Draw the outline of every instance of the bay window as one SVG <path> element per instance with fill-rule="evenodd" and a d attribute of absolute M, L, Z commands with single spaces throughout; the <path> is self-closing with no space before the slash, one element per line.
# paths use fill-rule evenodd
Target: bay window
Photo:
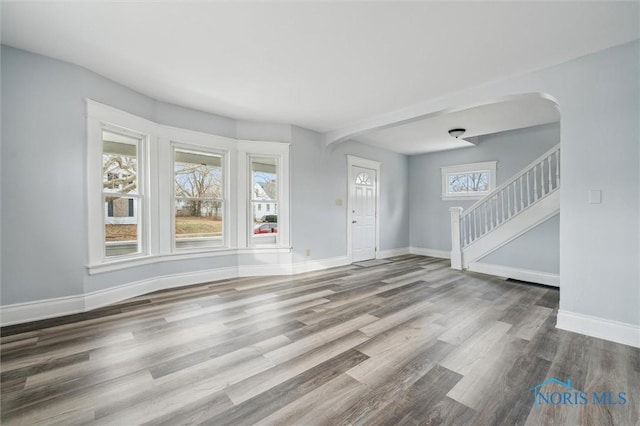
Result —
<path fill-rule="evenodd" d="M 88 271 L 93 274 L 172 259 L 245 253 L 290 252 L 288 181 L 289 177 L 289 143 L 239 140 L 162 125 L 87 99 L 87 183 L 89 258 Z"/>

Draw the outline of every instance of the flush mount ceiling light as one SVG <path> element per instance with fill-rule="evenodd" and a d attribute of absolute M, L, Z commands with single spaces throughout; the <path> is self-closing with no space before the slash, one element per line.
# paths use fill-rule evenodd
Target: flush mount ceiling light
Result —
<path fill-rule="evenodd" d="M 457 139 L 465 133 L 466 129 L 460 128 L 456 128 L 454 129 L 450 129 L 448 132 L 451 136 Z"/>

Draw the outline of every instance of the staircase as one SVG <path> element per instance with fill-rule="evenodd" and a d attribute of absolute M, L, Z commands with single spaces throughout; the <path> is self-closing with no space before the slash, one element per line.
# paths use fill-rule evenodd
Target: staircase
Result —
<path fill-rule="evenodd" d="M 560 145 L 557 145 L 530 164 L 506 182 L 465 210 L 460 207 L 451 207 L 452 250 L 451 255 L 451 267 L 455 269 L 467 269 L 469 265 L 496 250 L 558 213 L 560 205 L 559 191 L 560 183 Z"/>

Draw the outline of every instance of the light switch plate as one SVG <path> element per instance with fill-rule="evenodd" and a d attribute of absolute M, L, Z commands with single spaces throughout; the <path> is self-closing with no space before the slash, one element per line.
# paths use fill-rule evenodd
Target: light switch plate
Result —
<path fill-rule="evenodd" d="M 592 204 L 601 204 L 602 196 L 602 191 L 600 190 L 589 190 L 589 203 Z"/>
<path fill-rule="evenodd" d="M 336 199 L 335 204 L 337 206 L 342 206 L 343 204 L 343 203 L 342 199 Z"/>

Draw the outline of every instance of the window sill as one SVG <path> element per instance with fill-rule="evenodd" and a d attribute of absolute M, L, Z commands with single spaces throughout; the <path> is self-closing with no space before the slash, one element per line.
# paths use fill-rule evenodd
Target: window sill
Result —
<path fill-rule="evenodd" d="M 284 254 L 291 253 L 291 247 L 272 247 L 259 248 L 257 247 L 247 248 L 235 248 L 231 249 L 227 248 L 213 250 L 199 251 L 179 252 L 169 254 L 141 256 L 124 259 L 110 260 L 102 263 L 86 266 L 89 275 L 94 275 L 116 271 L 129 268 L 153 264 L 162 262 L 194 259 L 208 257 L 233 256 L 252 253 L 266 254 L 279 253 Z"/>

